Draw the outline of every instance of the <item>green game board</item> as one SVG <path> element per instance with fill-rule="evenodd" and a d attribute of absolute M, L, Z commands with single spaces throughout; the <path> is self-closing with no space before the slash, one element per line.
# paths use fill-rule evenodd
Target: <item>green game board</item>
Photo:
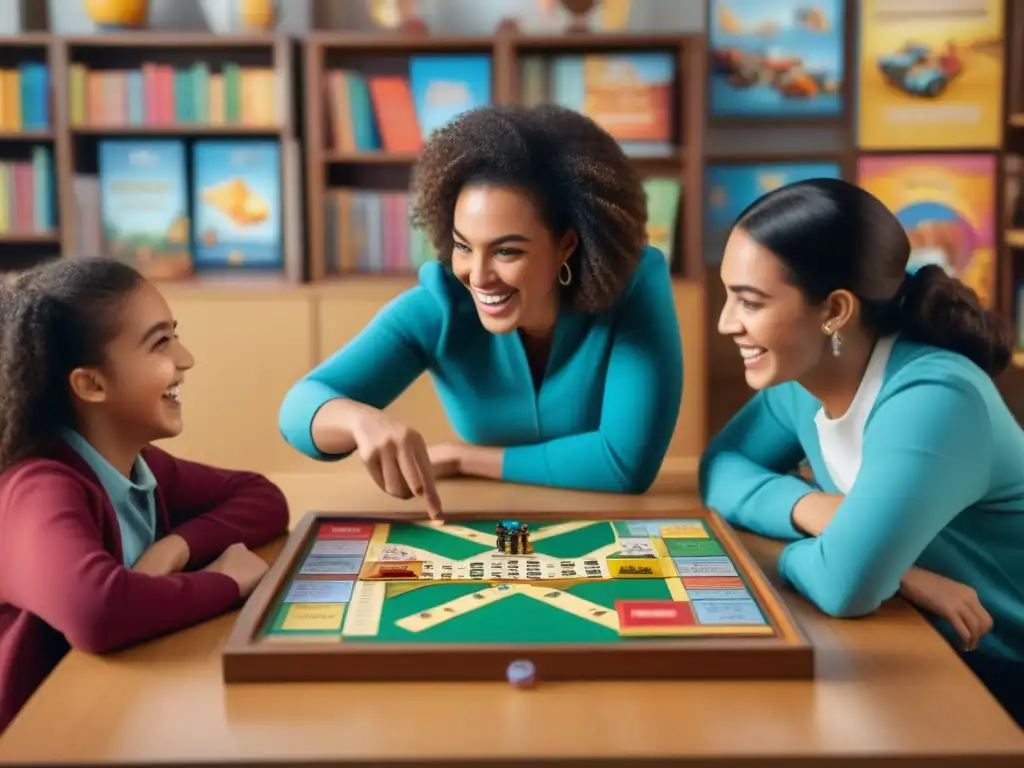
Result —
<path fill-rule="evenodd" d="M 575 643 L 642 642 L 645 636 L 773 636 L 775 632 L 745 572 L 703 519 L 685 518 L 668 520 L 554 520 L 529 523 L 532 554 L 508 555 L 496 549 L 495 520 L 449 523 L 439 528 L 427 523 L 380 523 L 327 519 L 318 521 L 273 600 L 258 636 L 261 642 L 388 643 Z M 378 572 L 381 567 L 406 569 L 401 577 Z"/>

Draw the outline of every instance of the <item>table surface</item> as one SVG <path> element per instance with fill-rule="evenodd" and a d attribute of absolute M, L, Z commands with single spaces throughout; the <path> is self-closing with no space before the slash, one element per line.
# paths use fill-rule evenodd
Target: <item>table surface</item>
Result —
<path fill-rule="evenodd" d="M 259 764 L 264 765 L 448 765 L 459 760 L 496 765 L 612 764 L 635 765 L 642 761 L 679 765 L 794 765 L 798 760 L 847 765 L 870 762 L 874 766 L 932 757 L 928 765 L 1024 765 L 1024 736 L 944 642 L 911 607 L 896 598 L 868 619 L 838 620 L 825 617 L 795 594 L 783 589 L 784 598 L 817 650 L 815 682 L 578 682 L 541 685 L 527 692 L 499 683 L 250 684 L 225 687 L 221 679 L 219 651 L 234 623 L 234 613 L 103 658 L 72 651 L 33 697 L 0 740 L 0 764 L 177 765 Z M 696 505 L 692 466 L 669 465 L 648 495 L 620 497 L 459 480 L 441 486 L 447 512 L 474 511 L 636 509 L 681 512 Z M 274 476 L 290 499 L 294 523 L 308 509 L 414 511 L 416 502 L 402 502 L 380 493 L 354 461 L 331 474 Z M 744 543 L 772 580 L 780 544 L 742 533 Z M 280 550 L 280 543 L 268 549 L 268 558 Z"/>

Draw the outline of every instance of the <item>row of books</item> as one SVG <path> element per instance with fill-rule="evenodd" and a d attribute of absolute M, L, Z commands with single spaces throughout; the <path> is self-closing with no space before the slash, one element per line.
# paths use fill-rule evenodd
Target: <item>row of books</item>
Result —
<path fill-rule="evenodd" d="M 331 69 L 326 74 L 325 94 L 330 148 L 342 152 L 385 150 L 399 152 L 416 152 L 434 131 L 465 111 L 491 103 L 492 73 L 489 55 L 467 55 L 411 56 L 407 76 L 366 74 L 350 69 Z"/>
<path fill-rule="evenodd" d="M 519 63 L 521 102 L 527 105 L 554 103 L 586 114 L 618 140 L 628 154 L 650 156 L 670 153 L 674 147 L 673 90 L 675 67 L 674 57 L 665 53 L 623 53 L 555 56 L 525 56 Z"/>
<path fill-rule="evenodd" d="M 46 64 L 35 62 L 22 62 L 15 68 L 0 68 L 0 132 L 41 131 L 50 128 L 49 72 Z"/>
<path fill-rule="evenodd" d="M 48 147 L 38 146 L 32 148 L 30 160 L 0 161 L 0 237 L 15 234 L 49 234 L 56 230 L 54 175 L 52 153 Z"/>
<path fill-rule="evenodd" d="M 410 197 L 407 191 L 375 190 L 360 188 L 336 188 L 328 190 L 325 200 L 325 252 L 327 256 L 327 270 L 329 274 L 374 273 L 408 273 L 434 257 L 434 253 L 423 231 L 411 225 L 408 212 Z"/>
<path fill-rule="evenodd" d="M 370 273 L 404 273 L 415 269 L 436 255 L 424 232 L 412 226 L 409 220 L 409 193 L 405 191 L 341 187 L 328 190 L 325 199 L 325 248 L 328 274 Z M 651 178 L 645 182 L 648 204 L 648 238 L 650 243 L 661 250 L 670 264 L 675 260 L 681 186 L 678 180 L 667 178 Z"/>
<path fill-rule="evenodd" d="M 188 146 L 181 140 L 102 140 L 98 149 L 98 173 L 94 180 L 77 176 L 74 183 L 80 223 L 76 251 L 84 256 L 103 255 L 121 258 L 154 279 L 172 279 L 187 276 L 195 271 L 248 268 L 277 271 L 284 267 L 281 148 L 278 142 L 267 140 L 202 140 Z"/>
<path fill-rule="evenodd" d="M 327 72 L 325 90 L 330 147 L 337 151 L 418 151 L 429 134 L 465 111 L 492 103 L 492 72 L 490 56 L 466 54 L 410 57 L 408 76 L 369 74 L 350 69 L 332 69 Z M 668 154 L 674 148 L 673 89 L 675 62 L 670 54 L 656 53 L 595 55 L 527 56 L 519 63 L 523 104 L 557 103 L 588 115 L 620 141 L 628 153 L 638 155 Z"/>
<path fill-rule="evenodd" d="M 198 125 L 276 126 L 280 124 L 277 91 L 277 74 L 273 69 L 244 67 L 229 62 L 216 72 L 205 62 L 197 62 L 185 69 L 165 64 L 147 63 L 137 70 L 91 69 L 80 63 L 70 65 L 69 82 L 70 118 L 71 126 L 114 127 L 141 126 Z"/>

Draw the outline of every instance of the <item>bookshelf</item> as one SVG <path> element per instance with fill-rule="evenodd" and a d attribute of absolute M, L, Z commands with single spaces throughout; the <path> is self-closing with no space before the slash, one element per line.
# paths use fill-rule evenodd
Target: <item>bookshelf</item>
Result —
<path fill-rule="evenodd" d="M 62 251 L 61 220 L 55 189 L 58 181 L 55 163 L 60 150 L 57 131 L 54 124 L 50 85 L 54 71 L 53 38 L 42 32 L 31 32 L 13 36 L 0 36 L 0 271 L 19 270 L 44 260 L 58 257 Z"/>
<path fill-rule="evenodd" d="M 1006 71 L 1004 110 L 1006 123 L 997 194 L 999 204 L 997 231 L 1003 234 L 996 250 L 997 310 L 1012 326 L 1017 347 L 1010 367 L 997 381 L 1000 391 L 1019 421 L 1024 422 L 1024 70 L 1024 50 L 1024 9 L 1016 3 L 1007 3 Z"/>
<path fill-rule="evenodd" d="M 344 280 L 360 274 L 333 263 L 337 248 L 329 234 L 336 224 L 331 213 L 336 190 L 381 190 L 401 193 L 408 191 L 411 169 L 419 153 L 414 150 L 386 150 L 358 151 L 338 146 L 342 139 L 334 127 L 335 102 L 328 101 L 333 71 L 354 71 L 366 79 L 380 74 L 407 77 L 411 59 L 416 56 L 478 54 L 490 58 L 492 104 L 523 103 L 520 69 L 526 58 L 552 59 L 555 55 L 572 55 L 663 52 L 671 55 L 673 74 L 671 143 L 664 151 L 632 157 L 645 178 L 664 177 L 678 182 L 684 190 L 674 220 L 673 271 L 681 279 L 696 281 L 702 278 L 701 237 L 702 194 L 701 165 L 704 106 L 705 51 L 702 35 L 674 36 L 587 34 L 564 37 L 527 36 L 502 25 L 494 36 L 462 37 L 399 33 L 387 36 L 344 33 L 314 33 L 304 38 L 304 63 L 307 230 L 310 280 L 314 282 Z M 393 271 L 412 273 L 413 265 L 393 267 Z"/>
<path fill-rule="evenodd" d="M 134 32 L 56 38 L 53 48 L 55 61 L 54 96 L 57 129 L 59 194 L 62 211 L 61 242 L 64 256 L 104 254 L 99 194 L 99 146 L 106 139 L 142 140 L 181 139 L 188 159 L 197 141 L 267 139 L 277 144 L 280 160 L 280 190 L 284 270 L 271 270 L 270 278 L 297 284 L 305 279 L 301 219 L 301 151 L 295 124 L 294 44 L 288 37 L 270 34 L 222 35 L 199 33 Z M 190 206 L 193 169 L 184 164 Z M 198 273 L 191 280 L 223 277 L 215 271 Z M 237 275 L 267 277 L 266 272 L 244 270 Z"/>

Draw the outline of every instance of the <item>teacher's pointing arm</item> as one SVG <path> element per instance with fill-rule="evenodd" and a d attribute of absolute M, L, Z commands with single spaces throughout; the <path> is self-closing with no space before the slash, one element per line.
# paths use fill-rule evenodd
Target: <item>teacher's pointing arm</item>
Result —
<path fill-rule="evenodd" d="M 285 396 L 279 411 L 279 429 L 285 441 L 310 458 L 327 461 L 344 458 L 355 449 L 352 426 L 360 413 L 368 408 L 381 410 L 389 405 L 425 371 L 439 337 L 442 318 L 441 307 L 429 289 L 421 283 L 393 300 L 381 310 L 367 326 L 345 346 L 326 359 L 294 385 Z M 438 266 L 430 263 L 424 269 Z"/>

